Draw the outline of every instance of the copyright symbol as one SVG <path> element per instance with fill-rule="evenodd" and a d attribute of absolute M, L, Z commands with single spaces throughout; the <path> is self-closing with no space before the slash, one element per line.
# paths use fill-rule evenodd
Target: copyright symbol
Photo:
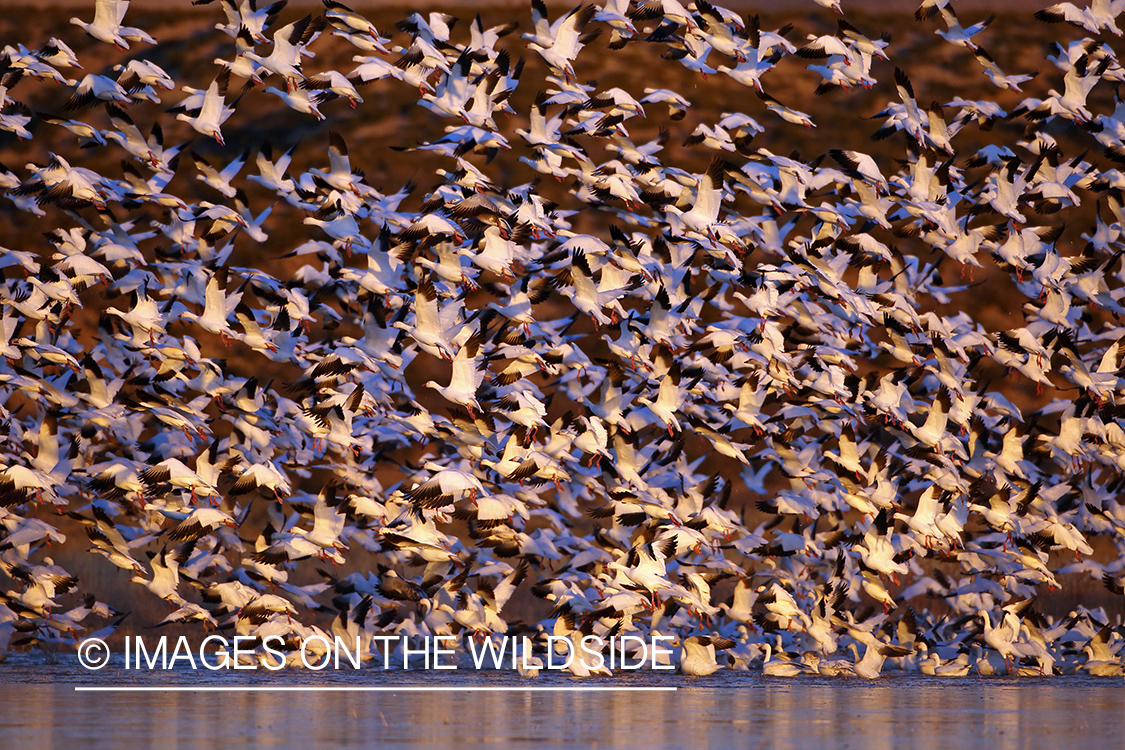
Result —
<path fill-rule="evenodd" d="M 85 669 L 93 671 L 99 670 L 108 664 L 111 654 L 106 642 L 97 638 L 90 638 L 82 642 L 77 649 L 77 654 L 79 662 Z"/>

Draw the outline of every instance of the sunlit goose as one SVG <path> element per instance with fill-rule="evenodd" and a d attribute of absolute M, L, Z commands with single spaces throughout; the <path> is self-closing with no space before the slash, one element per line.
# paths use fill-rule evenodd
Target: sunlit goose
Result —
<path fill-rule="evenodd" d="M 679 668 L 682 673 L 693 676 L 703 676 L 710 675 L 722 667 L 716 660 L 716 652 L 734 647 L 735 642 L 729 639 L 710 636 L 690 636 L 683 640 L 681 655 L 679 662 Z"/>
<path fill-rule="evenodd" d="M 95 16 L 93 21 L 88 23 L 78 18 L 71 18 L 70 23 L 79 26 L 90 36 L 100 41 L 112 44 L 123 50 L 129 49 L 129 45 L 125 38 L 121 24 L 128 9 L 129 0 L 97 0 L 95 7 Z M 150 37 L 144 40 L 150 43 L 156 43 Z"/>
<path fill-rule="evenodd" d="M 213 138 L 221 145 L 225 145 L 221 133 L 221 127 L 234 112 L 234 106 L 226 106 L 225 99 L 230 77 L 230 69 L 224 69 L 212 82 L 203 97 L 201 107 L 195 116 L 182 111 L 177 115 L 177 119 L 187 122 L 198 132 Z"/>

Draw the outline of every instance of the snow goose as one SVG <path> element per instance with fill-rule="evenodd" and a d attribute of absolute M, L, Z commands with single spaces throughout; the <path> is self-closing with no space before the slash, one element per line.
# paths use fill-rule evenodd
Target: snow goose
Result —
<path fill-rule="evenodd" d="M 760 586 L 756 589 L 758 603 L 764 605 L 766 612 L 762 617 L 771 622 L 781 625 L 783 630 L 792 630 L 795 622 L 799 626 L 807 620 L 807 616 L 797 603 L 792 594 L 778 582 L 775 581 L 768 586 L 764 585 Z"/>
<path fill-rule="evenodd" d="M 911 649 L 901 646 L 885 643 L 870 632 L 856 627 L 850 626 L 846 629 L 855 642 L 848 645 L 855 658 L 853 669 L 856 676 L 866 679 L 876 679 L 880 677 L 885 660 L 889 658 L 905 656 L 911 653 Z M 859 657 L 857 643 L 866 646 L 862 658 Z"/>
<path fill-rule="evenodd" d="M 782 650 L 780 636 L 776 648 L 770 643 L 766 643 L 762 666 L 762 672 L 763 676 L 780 677 L 793 677 L 812 673 L 813 669 L 807 663 L 795 660 L 794 656 Z"/>
<path fill-rule="evenodd" d="M 86 109 L 104 102 L 115 102 L 126 105 L 132 102 L 127 92 L 115 81 L 107 77 L 88 73 L 78 84 L 73 94 L 66 104 L 65 109 L 69 110 Z"/>
<path fill-rule="evenodd" d="M 456 541 L 438 531 L 431 522 L 424 525 L 415 524 L 405 531 L 395 531 L 390 528 L 393 522 L 379 532 L 379 538 L 392 549 L 413 553 L 427 563 L 449 563 L 460 566 L 463 562 L 455 547 Z"/>
<path fill-rule="evenodd" d="M 327 119 L 319 110 L 319 105 L 333 97 L 326 91 L 314 91 L 310 93 L 309 89 L 305 86 L 306 81 L 302 81 L 290 91 L 282 91 L 271 86 L 264 88 L 263 92 L 277 96 L 291 109 L 297 112 L 314 116 L 318 121 Z"/>
<path fill-rule="evenodd" d="M 762 76 L 772 70 L 786 53 L 794 53 L 797 49 L 784 38 L 782 34 L 770 32 L 762 34 L 758 16 L 753 16 L 748 31 L 749 43 L 740 49 L 741 56 L 737 60 L 734 69 L 722 64 L 715 70 L 726 74 L 743 85 L 752 87 L 759 92 L 764 92 L 761 82 Z"/>
<path fill-rule="evenodd" d="M 655 103 L 662 103 L 667 105 L 669 110 L 669 119 L 675 121 L 683 119 L 690 105 L 681 95 L 668 89 L 645 87 L 644 92 L 645 96 L 638 101 L 642 104 Z"/>
<path fill-rule="evenodd" d="M 558 278 L 560 287 L 568 280 L 573 287 L 572 303 L 580 312 L 588 316 L 600 325 L 613 323 L 619 314 L 623 313 L 617 300 L 625 294 L 627 288 L 619 287 L 603 289 L 601 283 L 595 283 L 587 254 L 581 248 L 576 248 L 572 254 L 570 268 Z M 606 306 L 612 306 L 610 316 L 605 313 Z"/>
<path fill-rule="evenodd" d="M 345 532 L 346 520 L 345 515 L 339 511 L 344 499 L 338 495 L 339 485 L 336 481 L 329 481 L 320 491 L 313 506 L 313 528 L 299 531 L 308 542 L 324 550 L 323 556 L 346 551 L 348 546 L 341 537 Z"/>
<path fill-rule="evenodd" d="M 134 59 L 123 65 L 114 66 L 112 70 L 119 71 L 117 82 L 125 91 L 130 91 L 139 86 L 158 86 L 166 90 L 172 90 L 175 84 L 171 77 L 159 66 L 149 60 Z"/>
<path fill-rule="evenodd" d="M 263 594 L 258 596 L 252 601 L 241 608 L 238 613 L 238 621 L 247 620 L 254 624 L 260 624 L 264 623 L 277 614 L 284 614 L 287 620 L 298 613 L 293 604 L 288 600 L 276 594 Z"/>
<path fill-rule="evenodd" d="M 288 149 L 275 160 L 273 154 L 273 147 L 269 141 L 265 141 L 259 149 L 255 162 L 258 169 L 258 175 L 248 175 L 247 179 L 257 183 L 270 190 L 286 198 L 294 192 L 294 182 L 285 176 L 292 158 L 293 148 Z"/>
<path fill-rule="evenodd" d="M 163 147 L 163 133 L 158 122 L 154 124 L 149 136 L 145 137 L 125 112 L 113 105 L 107 105 L 106 110 L 114 129 L 103 132 L 105 139 L 116 143 L 136 160 L 146 164 L 156 171 L 166 173 L 174 171 L 170 169 L 169 164 L 179 152 L 180 146 L 166 150 Z"/>
<path fill-rule="evenodd" d="M 853 662 L 840 658 L 831 659 L 825 658 L 819 653 L 815 651 L 808 651 L 801 654 L 802 661 L 809 665 L 812 672 L 827 677 L 854 677 L 856 673 Z"/>
<path fill-rule="evenodd" d="M 806 38 L 809 40 L 807 44 L 797 49 L 795 54 L 800 57 L 812 59 L 840 56 L 846 65 L 851 65 L 851 55 L 855 52 L 847 41 L 836 36 L 828 35 L 819 36 L 812 34 Z"/>
<path fill-rule="evenodd" d="M 718 222 L 721 208 L 724 185 L 724 162 L 721 156 L 715 155 L 705 173 L 698 176 L 694 202 L 689 210 L 685 211 L 671 204 L 665 209 L 668 213 L 668 220 L 675 234 L 688 237 L 706 236 Z"/>
<path fill-rule="evenodd" d="M 202 623 L 205 631 L 218 628 L 218 623 L 210 612 L 200 605 L 192 602 L 185 602 L 178 608 L 152 627 L 157 628 L 173 624 Z"/>
<path fill-rule="evenodd" d="M 483 342 L 483 338 L 480 330 L 473 330 L 470 336 L 460 347 L 452 360 L 452 371 L 450 383 L 444 387 L 432 379 L 423 385 L 438 391 L 449 402 L 480 412 L 480 406 L 477 400 L 477 393 L 484 379 L 485 371 L 481 366 L 483 358 L 480 350 Z"/>
<path fill-rule="evenodd" d="M 1002 614 L 997 624 L 993 626 L 988 612 L 984 610 L 978 611 L 978 616 L 983 620 L 984 628 L 982 635 L 985 645 L 999 653 L 1004 658 L 1006 669 L 1010 675 L 1012 668 L 1012 663 L 1019 655 L 1015 645 L 1020 636 L 1022 627 L 1021 618 L 1032 606 L 1034 599 L 1025 599 L 1002 607 Z"/>
<path fill-rule="evenodd" d="M 4 76 L 4 85 L 9 89 L 13 87 L 24 74 L 40 80 L 49 80 L 60 85 L 69 85 L 71 82 L 63 76 L 56 68 L 44 61 L 40 55 L 20 44 L 16 47 L 6 46 L 2 51 L 7 64 L 7 69 Z"/>
<path fill-rule="evenodd" d="M 661 380 L 656 399 L 652 400 L 644 396 L 637 397 L 637 402 L 646 406 L 652 413 L 666 428 L 671 437 L 682 429 L 676 415 L 684 404 L 689 388 L 681 386 L 681 374 L 678 360 L 674 361 L 670 369 Z"/>
<path fill-rule="evenodd" d="M 384 41 L 376 28 L 368 19 L 337 0 L 323 0 L 326 9 L 324 14 L 328 22 L 342 31 L 369 35 L 371 39 L 378 41 Z"/>
<path fill-rule="evenodd" d="M 141 479 L 150 489 L 155 486 L 166 484 L 176 488 L 190 490 L 193 502 L 199 495 L 212 498 L 220 498 L 221 494 L 216 487 L 177 458 L 168 458 L 153 465 L 140 474 Z"/>
<path fill-rule="evenodd" d="M 824 8 L 831 10 L 838 15 L 842 15 L 843 13 L 841 6 L 841 0 L 813 0 L 816 4 Z"/>
<path fill-rule="evenodd" d="M 46 45 L 35 53 L 38 58 L 45 63 L 56 67 L 75 68 L 82 68 L 73 50 L 64 42 L 56 37 L 51 37 Z"/>
<path fill-rule="evenodd" d="M 91 148 L 106 143 L 101 130 L 82 121 L 51 117 L 41 114 L 39 118 L 45 122 L 65 128 L 78 137 L 78 143 L 81 148 Z"/>
<path fill-rule="evenodd" d="M 735 641 L 727 638 L 711 636 L 689 636 L 683 640 L 681 654 L 679 661 L 679 669 L 684 674 L 692 676 L 707 676 L 722 668 L 716 658 L 716 652 L 729 649 L 735 646 Z"/>
<path fill-rule="evenodd" d="M 603 6 L 599 8 L 593 20 L 607 24 L 611 29 L 611 37 L 608 47 L 613 50 L 622 48 L 638 32 L 628 14 L 631 0 L 606 0 Z"/>
<path fill-rule="evenodd" d="M 202 315 L 187 311 L 182 312 L 183 319 L 191 321 L 210 333 L 220 336 L 226 344 L 237 338 L 237 333 L 230 327 L 229 320 L 242 298 L 242 292 L 227 294 L 225 287 L 227 279 L 227 273 L 225 268 L 209 277 L 205 292 L 205 305 Z"/>
<path fill-rule="evenodd" d="M 753 607 L 758 595 L 757 591 L 747 579 L 739 578 L 734 587 L 730 604 L 720 603 L 719 607 L 731 621 L 748 625 L 753 622 Z"/>
<path fill-rule="evenodd" d="M 234 198 L 238 189 L 232 184 L 232 180 L 238 175 L 248 156 L 248 152 L 244 152 L 235 157 L 232 161 L 220 170 L 215 168 L 204 158 L 193 152 L 188 152 L 193 164 L 198 172 L 196 179 L 216 190 L 226 198 Z"/>
<path fill-rule="evenodd" d="M 146 287 L 132 294 L 132 307 L 127 311 L 123 312 L 113 307 L 107 308 L 105 313 L 119 317 L 127 325 L 132 328 L 132 340 L 135 346 L 154 345 L 156 336 L 165 334 L 165 314 L 156 301 L 149 297 Z"/>
<path fill-rule="evenodd" d="M 654 610 L 659 604 L 658 592 L 669 589 L 673 584 L 668 580 L 667 560 L 675 554 L 676 543 L 673 537 L 662 543 L 641 543 L 631 547 L 623 563 L 619 562 L 610 563 L 609 567 L 624 573 L 628 580 L 648 593 L 651 598 L 651 605 Z"/>
<path fill-rule="evenodd" d="M 417 483 L 406 492 L 406 496 L 416 507 L 429 509 L 445 507 L 466 498 L 475 500 L 478 495 L 485 495 L 485 490 L 479 479 L 471 473 L 463 470 L 446 467 L 432 461 L 427 461 L 422 468 L 435 473 L 424 482 Z"/>
<path fill-rule="evenodd" d="M 213 138 L 221 145 L 225 145 L 221 133 L 221 127 L 233 113 L 237 100 L 229 106 L 225 103 L 230 76 L 230 69 L 224 69 L 212 82 L 203 97 L 201 108 L 194 116 L 184 112 L 177 113 L 177 119 L 187 122 L 199 133 Z"/>
<path fill-rule="evenodd" d="M 352 169 L 347 143 L 338 131 L 332 130 L 329 134 L 329 145 L 328 149 L 329 163 L 328 169 L 313 168 L 305 174 L 333 190 L 350 193 L 358 197 L 362 194 L 363 174 Z M 302 184 L 305 179 L 303 175 Z"/>
<path fill-rule="evenodd" d="M 354 78 L 346 76 L 335 70 L 330 70 L 307 77 L 303 83 L 304 88 L 325 91 L 334 96 L 348 99 L 351 108 L 355 109 L 357 105 L 364 102 L 355 87 L 355 82 L 359 80 L 358 75 Z"/>
<path fill-rule="evenodd" d="M 178 592 L 180 581 L 179 568 L 186 560 L 192 544 L 178 546 L 170 552 L 166 547 L 157 554 L 149 552 L 150 558 L 149 564 L 152 571 L 152 580 L 147 579 L 141 574 L 134 575 L 129 581 L 141 584 L 153 594 L 169 603 L 174 609 L 182 606 L 187 602 Z"/>
<path fill-rule="evenodd" d="M 925 135 L 929 125 L 927 115 L 918 107 L 912 85 L 906 73 L 896 66 L 895 73 L 896 88 L 901 104 L 893 104 L 875 117 L 888 116 L 888 121 L 871 137 L 875 140 L 880 140 L 899 130 L 903 130 L 920 145 L 925 145 Z"/>
<path fill-rule="evenodd" d="M 982 47 L 977 47 L 974 51 L 974 55 L 993 85 L 1001 89 L 1021 92 L 1019 85 L 1034 78 L 1037 73 L 1027 74 L 1006 74 L 999 67 L 989 53 Z"/>
<path fill-rule="evenodd" d="M 923 546 L 928 549 L 933 547 L 939 540 L 943 541 L 943 534 L 936 524 L 940 506 L 936 487 L 930 486 L 923 491 L 918 500 L 914 514 L 895 513 L 894 518 L 905 522 L 912 532 L 915 538 L 920 536 L 923 541 Z"/>
<path fill-rule="evenodd" d="M 576 79 L 572 64 L 584 44 L 584 31 L 586 26 L 594 17 L 598 10 L 596 5 L 590 4 L 574 9 L 561 20 L 552 25 L 546 37 L 538 37 L 529 42 L 528 47 L 538 53 L 553 70 L 564 75 L 568 82 Z"/>
<path fill-rule="evenodd" d="M 368 83 L 386 78 L 391 78 L 403 81 L 407 72 L 400 69 L 388 61 L 378 57 L 365 56 L 359 55 L 352 58 L 354 62 L 361 63 L 348 75 L 349 79 L 364 83 Z M 432 90 L 432 86 L 425 82 L 423 90 Z M 420 69 L 416 67 L 412 70 L 416 73 L 420 73 Z M 431 71 L 426 71 L 427 78 Z M 424 83 L 424 78 L 419 82 Z"/>
<path fill-rule="evenodd" d="M 269 56 L 263 57 L 253 52 L 245 52 L 244 56 L 261 65 L 263 69 L 280 76 L 285 80 L 287 89 L 292 89 L 297 82 L 306 78 L 301 71 L 302 56 L 313 54 L 304 49 L 318 36 L 326 22 L 325 16 L 321 15 L 315 18 L 310 14 L 277 30 L 273 35 L 274 46 Z"/>
<path fill-rule="evenodd" d="M 991 15 L 983 21 L 966 27 L 962 26 L 951 6 L 945 6 L 940 9 L 941 18 L 947 26 L 946 30 L 939 30 L 935 32 L 949 43 L 955 46 L 965 47 L 971 50 L 976 50 L 979 46 L 971 40 L 986 29 L 995 19 L 995 14 Z"/>
<path fill-rule="evenodd" d="M 862 538 L 853 548 L 860 556 L 867 568 L 880 575 L 888 575 L 896 579 L 898 575 L 905 575 L 910 571 L 902 561 L 910 556 L 910 549 L 905 553 L 896 549 L 895 536 L 901 541 L 902 535 L 891 534 L 887 511 L 884 509 L 872 520 Z"/>
<path fill-rule="evenodd" d="M 723 55 L 734 58 L 740 62 L 746 59 L 743 50 L 746 45 L 746 41 L 741 26 L 741 18 L 736 25 L 728 23 L 727 19 L 719 9 L 703 0 L 698 0 L 695 4 L 697 14 L 692 19 L 700 22 L 696 30 L 687 32 L 692 35 L 698 35 L 714 50 Z"/>
<path fill-rule="evenodd" d="M 1083 648 L 1083 653 L 1088 659 L 1078 668 L 1091 675 L 1098 676 L 1121 676 L 1125 670 L 1120 660 L 1113 650 L 1120 650 L 1121 638 L 1112 638 L 1116 634 L 1108 624 L 1094 635 Z"/>
<path fill-rule="evenodd" d="M 116 524 L 106 511 L 97 505 L 91 507 L 93 521 L 80 515 L 79 520 L 85 524 L 86 534 L 93 547 L 88 550 L 101 555 L 117 567 L 139 575 L 144 573 L 144 567 L 132 556 L 138 544 L 148 541 L 146 537 L 127 542 Z"/>
<path fill-rule="evenodd" d="M 392 49 L 402 54 L 393 64 L 402 70 L 417 69 L 431 72 L 439 70 L 446 74 L 451 73 L 451 64 L 439 46 L 444 46 L 442 42 L 437 42 L 427 35 L 418 35 L 413 38 L 411 46 L 407 48 L 397 46 Z M 418 92 L 423 93 L 421 86 Z"/>
<path fill-rule="evenodd" d="M 281 565 L 293 561 L 314 558 L 318 560 L 326 560 L 336 565 L 344 564 L 345 558 L 340 554 L 339 547 L 333 544 L 323 545 L 307 538 L 311 530 L 296 528 L 289 531 L 274 532 L 270 535 L 268 546 L 254 554 L 253 559 L 257 563 L 274 566 Z"/>
<path fill-rule="evenodd" d="M 629 15 L 630 19 L 635 23 L 642 20 L 666 22 L 675 26 L 685 26 L 690 30 L 697 30 L 698 26 L 693 13 L 686 8 L 677 0 L 650 0 L 638 5 Z"/>
<path fill-rule="evenodd" d="M 261 8 L 257 7 L 257 0 L 242 0 L 236 7 L 235 0 L 219 0 L 229 21 L 225 24 L 216 24 L 216 28 L 234 37 L 245 29 L 257 43 L 263 43 L 267 40 L 263 31 L 272 24 L 280 12 L 287 4 L 288 0 L 279 0 L 270 3 Z M 210 4 L 216 0 L 193 0 L 193 6 Z"/>
<path fill-rule="evenodd" d="M 27 560 L 33 545 L 58 543 L 66 543 L 66 536 L 49 524 L 39 519 L 31 518 L 23 518 L 12 513 L 0 518 L 0 524 L 8 531 L 0 546 L 0 552 L 13 550 L 18 559 Z M 18 478 L 11 480 L 6 476 L 0 476 L 0 490 L 10 499 L 14 494 L 6 488 L 14 484 L 16 490 L 26 489 L 27 485 L 20 484 Z M 10 474 L 11 467 L 4 474 Z"/>
<path fill-rule="evenodd" d="M 220 527 L 238 528 L 236 522 L 225 512 L 217 508 L 201 507 L 186 513 L 168 509 L 163 506 L 149 503 L 145 505 L 146 510 L 154 510 L 179 523 L 169 531 L 168 539 L 178 542 L 188 542 L 195 541 L 211 533 Z"/>
<path fill-rule="evenodd" d="M 457 300 L 439 308 L 437 291 L 430 276 L 425 276 L 418 283 L 413 298 L 413 305 L 415 316 L 413 324 L 409 324 L 401 320 L 394 321 L 391 325 L 404 331 L 427 353 L 433 356 L 452 361 L 453 357 L 454 340 L 461 329 L 462 317 L 464 306 L 463 301 Z M 453 272 L 458 272 L 456 280 L 461 282 L 465 277 L 459 262 Z"/>
<path fill-rule="evenodd" d="M 1034 14 L 1036 19 L 1049 23 L 1065 22 L 1083 29 L 1093 34 L 1098 34 L 1107 31 L 1119 37 L 1122 36 L 1122 31 L 1115 25 L 1115 20 L 1125 7 L 1125 0 L 1092 0 L 1091 5 L 1085 8 L 1080 8 L 1069 2 L 1059 3 L 1038 11 Z"/>
<path fill-rule="evenodd" d="M 123 50 L 129 49 L 128 39 L 154 44 L 157 42 L 146 33 L 138 29 L 120 26 L 128 9 L 130 0 L 96 0 L 94 21 L 87 23 L 76 17 L 69 22 L 80 27 L 90 36 L 100 41 L 112 44 Z"/>

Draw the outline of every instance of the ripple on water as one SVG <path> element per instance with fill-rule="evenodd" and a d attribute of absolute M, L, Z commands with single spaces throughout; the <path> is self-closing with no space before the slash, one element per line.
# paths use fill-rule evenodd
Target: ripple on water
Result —
<path fill-rule="evenodd" d="M 126 672 L 114 663 L 99 673 L 84 672 L 70 656 L 48 665 L 39 655 L 14 655 L 0 666 L 0 733 L 6 747 L 114 748 L 145 745 L 211 749 L 223 742 L 302 750 L 320 744 L 337 748 L 364 747 L 448 746 L 467 742 L 505 748 L 572 746 L 675 748 L 766 746 L 813 748 L 828 744 L 876 750 L 909 747 L 939 750 L 996 750 L 1066 746 L 1080 733 L 1085 747 L 1120 747 L 1122 684 L 1120 678 L 941 678 L 894 674 L 877 681 L 807 678 L 769 678 L 747 673 L 718 673 L 703 679 L 645 672 L 587 681 L 552 673 L 530 682 L 504 671 L 408 672 L 378 670 L 274 673 Z M 372 693 L 368 692 L 246 693 L 165 692 L 135 693 L 75 693 L 73 685 L 140 685 L 439 686 L 448 687 L 552 685 L 676 686 L 676 693 L 468 693 Z"/>

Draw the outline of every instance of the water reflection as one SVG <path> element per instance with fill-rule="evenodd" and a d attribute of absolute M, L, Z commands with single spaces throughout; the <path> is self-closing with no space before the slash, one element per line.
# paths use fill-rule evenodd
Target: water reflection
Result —
<path fill-rule="evenodd" d="M 874 683 L 741 677 L 698 684 L 667 678 L 645 681 L 682 685 L 678 693 L 209 693 L 90 694 L 57 684 L 0 685 L 0 733 L 5 747 L 113 748 L 147 746 L 190 750 L 253 744 L 262 748 L 451 746 L 455 743 L 487 744 L 499 748 L 596 746 L 629 748 L 760 747 L 814 748 L 828 745 L 879 750 L 902 748 L 1021 750 L 1025 748 L 1068 746 L 1079 736 L 1087 747 L 1121 747 L 1122 694 L 1120 680 L 1072 678 L 1029 680 L 935 679 L 894 677 Z M 490 684 L 495 681 L 478 674 L 462 684 Z"/>

